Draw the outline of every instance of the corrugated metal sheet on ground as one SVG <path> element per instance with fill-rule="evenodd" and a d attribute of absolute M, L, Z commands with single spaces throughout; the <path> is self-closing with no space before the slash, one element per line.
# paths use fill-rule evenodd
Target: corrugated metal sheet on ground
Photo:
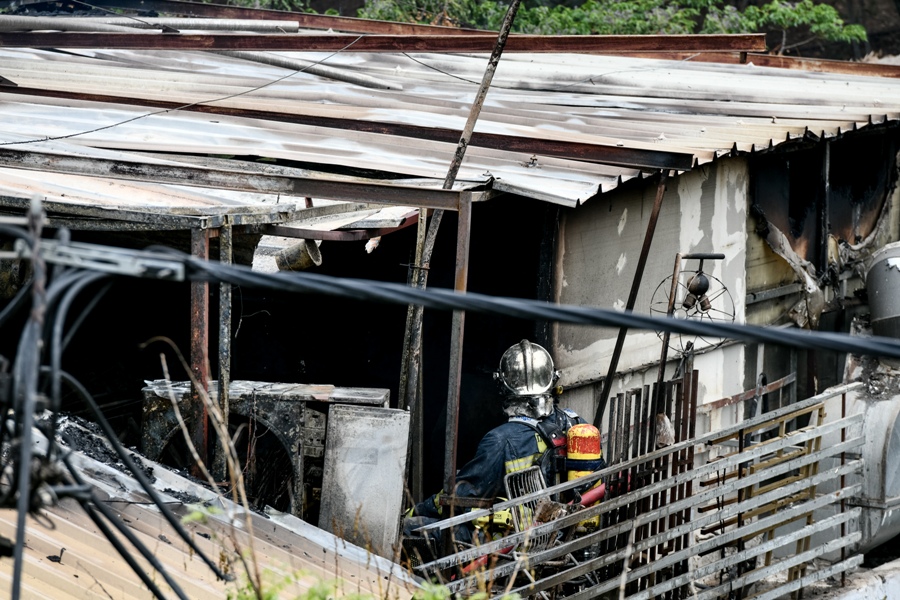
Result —
<path fill-rule="evenodd" d="M 360 593 L 390 600 L 408 600 L 418 585 L 402 568 L 289 515 L 273 514 L 268 517 L 251 513 L 254 532 L 252 546 L 246 534 L 243 510 L 160 466 L 144 461 L 153 468 L 157 489 L 180 518 L 194 510 L 181 499 L 190 494 L 220 509 L 211 515 L 208 524 L 193 522 L 187 526 L 202 550 L 214 560 L 220 560 L 220 551 L 234 559 L 228 552 L 230 536 L 236 536 L 244 550 L 252 548 L 268 585 L 273 586 L 289 576 L 294 582 L 283 590 L 284 597 L 295 597 L 319 583 L 336 584 L 337 596 Z M 23 598 L 147 599 L 151 594 L 75 501 L 69 499 L 42 513 L 41 519 L 28 519 L 22 591 Z M 239 572 L 235 584 L 218 581 L 208 567 L 184 544 L 131 478 L 105 464 L 76 454 L 75 461 L 84 476 L 145 546 L 149 548 L 190 599 L 220 599 L 244 580 Z M 15 537 L 16 511 L 3 509 L 0 513 L 0 535 Z M 0 590 L 9 590 L 12 582 L 12 559 L 0 560 Z M 163 580 L 135 552 L 135 556 L 165 594 L 175 597 Z M 236 511 L 233 529 L 228 523 L 228 512 Z M 50 560 L 51 556 L 59 557 L 63 548 L 60 562 Z"/>

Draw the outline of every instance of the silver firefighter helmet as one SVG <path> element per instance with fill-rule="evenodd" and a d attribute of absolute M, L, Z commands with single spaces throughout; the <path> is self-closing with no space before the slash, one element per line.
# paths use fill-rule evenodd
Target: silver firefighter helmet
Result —
<path fill-rule="evenodd" d="M 534 344 L 527 340 L 523 340 L 508 349 L 501 357 L 499 369 L 494 373 L 504 395 L 504 410 L 510 416 L 528 416 L 539 418 L 549 415 L 553 409 L 553 403 L 550 392 L 559 377 L 559 373 L 555 371 L 552 359 L 548 351 L 538 344 Z"/>

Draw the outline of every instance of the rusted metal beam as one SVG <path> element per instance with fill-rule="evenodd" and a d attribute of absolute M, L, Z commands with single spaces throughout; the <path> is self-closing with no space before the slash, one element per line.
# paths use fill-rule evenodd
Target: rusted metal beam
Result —
<path fill-rule="evenodd" d="M 209 358 L 208 354 L 209 332 L 209 282 L 193 282 L 190 284 L 191 296 L 190 309 L 191 313 L 190 334 L 190 344 L 191 368 L 196 384 L 192 388 L 190 413 L 191 417 L 191 440 L 201 460 L 206 461 L 208 456 L 208 417 L 206 405 L 200 395 L 209 391 Z M 191 255 L 202 260 L 209 260 L 209 230 L 196 228 L 191 230 Z M 203 477 L 202 471 L 196 463 L 190 470 L 195 477 Z"/>
<path fill-rule="evenodd" d="M 430 189 L 412 186 L 395 186 L 387 184 L 367 184 L 311 178 L 302 178 L 218 169 L 208 169 L 185 166 L 121 161 L 91 157 L 64 156 L 5 149 L 0 151 L 0 165 L 36 170 L 129 180 L 255 192 L 348 201 L 454 210 L 458 208 L 460 195 L 468 192 Z"/>
<path fill-rule="evenodd" d="M 774 67 L 812 72 L 832 73 L 869 76 L 900 78 L 900 66 L 886 64 L 803 58 L 798 58 L 765 54 L 749 53 L 746 58 L 746 62 L 751 62 L 756 66 Z"/>
<path fill-rule="evenodd" d="M 358 33 L 409 35 L 425 35 L 437 33 L 447 35 L 465 35 L 479 30 L 429 25 L 424 25 L 305 13 L 240 7 L 209 3 L 185 2 L 173 0 L 93 0 L 87 6 L 143 11 L 152 10 L 161 13 L 210 18 L 249 19 L 288 19 L 300 22 L 300 28 L 330 30 Z M 18 4 L 27 4 L 28 0 Z"/>
<path fill-rule="evenodd" d="M 388 52 L 491 53 L 496 40 L 496 34 L 430 35 L 376 35 L 362 36 L 356 39 L 340 34 L 293 35 L 289 34 L 159 34 L 56 32 L 29 32 L 25 33 L 0 33 L 0 47 L 174 50 L 255 50 L 309 52 Z M 519 53 L 601 53 L 635 51 L 693 51 L 754 52 L 766 50 L 764 34 L 718 34 L 714 35 L 682 35 L 592 36 L 570 35 L 559 36 L 517 35 L 509 37 L 505 51 Z"/>

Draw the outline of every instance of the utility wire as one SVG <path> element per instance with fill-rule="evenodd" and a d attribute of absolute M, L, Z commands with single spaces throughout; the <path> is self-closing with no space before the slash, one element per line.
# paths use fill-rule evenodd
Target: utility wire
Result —
<path fill-rule="evenodd" d="M 776 328 L 730 323 L 718 323 L 668 317 L 654 317 L 627 311 L 581 306 L 553 304 L 534 300 L 490 296 L 474 293 L 460 293 L 444 289 L 418 289 L 395 283 L 346 278 L 338 278 L 307 272 L 260 273 L 242 265 L 226 265 L 182 255 L 190 279 L 301 293 L 323 294 L 353 299 L 400 304 L 418 304 L 427 308 L 450 311 L 460 310 L 508 316 L 529 320 L 541 320 L 582 325 L 636 329 L 733 339 L 749 343 L 762 343 L 895 358 L 900 358 L 900 341 L 882 337 L 856 337 L 841 333 Z"/>

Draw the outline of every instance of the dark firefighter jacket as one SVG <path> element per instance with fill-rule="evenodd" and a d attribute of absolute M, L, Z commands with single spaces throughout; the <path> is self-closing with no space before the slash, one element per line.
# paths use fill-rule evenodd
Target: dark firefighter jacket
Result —
<path fill-rule="evenodd" d="M 523 417 L 513 417 L 507 422 L 495 428 L 486 434 L 479 444 L 475 456 L 458 471 L 456 493 L 459 497 L 493 498 L 504 495 L 503 483 L 505 475 L 526 469 L 536 464 L 541 465 L 546 483 L 551 486 L 555 479 L 553 460 L 543 460 L 552 442 L 538 430 L 539 420 Z M 573 411 L 556 407 L 553 413 L 539 422 L 547 422 L 542 429 L 557 429 L 563 436 L 573 424 L 586 422 Z M 442 508 L 439 504 L 439 493 L 426 499 L 415 506 L 413 515 L 437 518 L 442 516 Z M 548 424 L 556 427 L 547 428 Z"/>

